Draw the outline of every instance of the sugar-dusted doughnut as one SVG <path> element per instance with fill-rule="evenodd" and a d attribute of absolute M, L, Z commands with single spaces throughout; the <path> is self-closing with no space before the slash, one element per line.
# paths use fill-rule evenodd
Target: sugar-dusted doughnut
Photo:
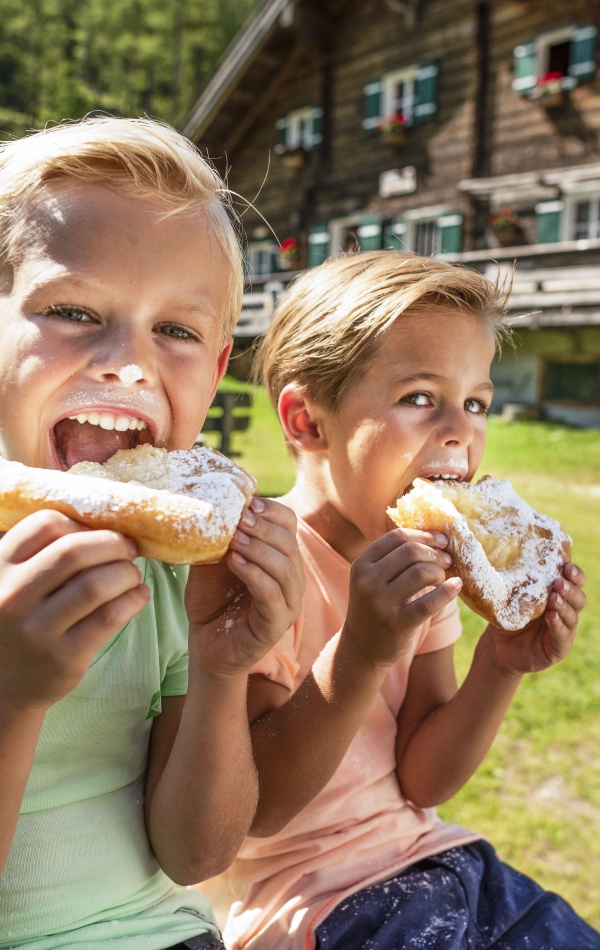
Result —
<path fill-rule="evenodd" d="M 477 483 L 416 479 L 411 490 L 398 500 L 396 509 L 388 509 L 388 516 L 401 527 L 440 531 L 448 535 L 448 550 L 454 561 L 446 576 L 459 576 L 464 584 L 459 595 L 468 606 L 489 622 L 506 630 L 518 630 L 543 613 L 554 580 L 561 576 L 563 566 L 570 560 L 571 540 L 555 520 L 536 511 L 518 496 L 508 481 L 486 477 Z"/>
<path fill-rule="evenodd" d="M 28 515 L 43 508 L 56 510 L 92 528 L 115 529 L 131 537 L 137 542 L 140 555 L 174 564 L 214 563 L 224 557 L 244 506 L 249 505 L 257 488 L 255 479 L 220 453 L 204 447 L 172 452 L 146 444 L 129 450 L 120 450 L 104 464 L 81 462 L 66 472 L 33 468 L 14 462 L 0 460 L 0 530 L 7 530 Z"/>

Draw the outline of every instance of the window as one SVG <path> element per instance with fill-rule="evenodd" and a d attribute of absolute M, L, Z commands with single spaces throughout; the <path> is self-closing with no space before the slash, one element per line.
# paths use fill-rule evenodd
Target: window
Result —
<path fill-rule="evenodd" d="M 418 124 L 434 115 L 437 110 L 437 86 L 438 66 L 433 63 L 419 65 L 415 64 L 386 74 L 379 79 L 364 87 L 365 107 L 365 116 L 363 122 L 363 128 L 371 131 L 377 129 L 383 119 L 396 115 L 402 115 L 405 126 L 410 127 Z"/>
<path fill-rule="evenodd" d="M 378 215 L 371 215 L 364 213 L 332 221 L 330 226 L 331 236 L 331 250 L 332 256 L 337 257 L 345 253 L 355 253 L 359 251 L 363 252 L 382 249 L 382 224 Z"/>
<path fill-rule="evenodd" d="M 588 198 L 582 196 L 573 199 L 570 203 L 569 239 L 574 240 L 596 239 L 600 236 L 599 219 L 599 212 L 600 198 L 596 196 Z"/>
<path fill-rule="evenodd" d="M 600 402 L 600 360 L 577 360 L 572 358 L 559 360 L 551 359 L 547 360 L 544 369 L 542 392 L 543 399 L 548 402 L 557 402 L 596 405 Z"/>
<path fill-rule="evenodd" d="M 246 253 L 247 257 L 249 271 L 252 276 L 264 275 L 273 273 L 275 269 L 274 258 L 276 247 L 270 239 L 265 241 L 255 241 L 248 244 Z"/>
<path fill-rule="evenodd" d="M 323 111 L 320 107 L 306 107 L 291 112 L 276 123 L 277 135 L 276 151 L 280 154 L 297 149 L 311 150 L 319 144 L 322 140 L 321 123 Z"/>
<path fill-rule="evenodd" d="M 425 256 L 443 255 L 457 253 L 462 250 L 462 238 L 463 216 L 458 212 L 449 212 L 441 208 L 435 209 L 407 212 L 404 217 L 387 222 L 384 227 L 384 248 L 390 250 L 409 250 Z"/>
<path fill-rule="evenodd" d="M 514 51 L 514 75 L 513 88 L 522 95 L 537 99 L 543 97 L 545 91 L 572 89 L 581 82 L 590 79 L 594 75 L 596 64 L 596 40 L 597 30 L 595 26 L 569 26 L 544 34 L 529 42 L 516 47 Z"/>

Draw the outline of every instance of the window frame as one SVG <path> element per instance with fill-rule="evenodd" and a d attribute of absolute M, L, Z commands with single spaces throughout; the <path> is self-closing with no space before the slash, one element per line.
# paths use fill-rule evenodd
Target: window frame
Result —
<path fill-rule="evenodd" d="M 416 98 L 416 79 L 419 68 L 419 64 L 411 64 L 410 66 L 401 68 L 385 74 L 381 77 L 382 87 L 382 94 L 381 98 L 382 112 L 380 119 L 384 120 L 389 116 L 401 113 L 404 117 L 404 123 L 408 128 L 414 124 L 414 109 Z M 403 96 L 402 109 L 398 109 L 395 103 L 394 91 L 401 82 L 408 88 L 409 92 Z"/>
<path fill-rule="evenodd" d="M 577 29 L 576 23 L 571 25 L 541 34 L 536 39 L 536 71 L 537 79 L 539 79 L 548 73 L 549 59 L 549 51 L 551 46 L 558 45 L 562 42 L 572 42 Z M 566 74 L 561 81 L 562 88 L 574 88 L 576 84 L 576 80 L 572 77 Z"/>
<path fill-rule="evenodd" d="M 259 240 L 252 240 L 247 243 L 246 247 L 247 249 L 246 254 L 249 272 L 253 278 L 269 275 L 275 272 L 274 267 L 274 260 L 276 244 L 272 239 L 263 239 Z M 271 264 L 269 271 L 260 271 L 256 270 L 252 262 L 252 256 L 253 252 L 263 253 L 266 251 L 270 252 Z"/>
<path fill-rule="evenodd" d="M 542 406 L 552 406 L 568 408 L 600 408 L 600 354 L 546 354 L 541 357 L 542 362 L 538 390 L 538 403 Z M 592 402 L 588 401 L 566 400 L 548 399 L 545 395 L 547 368 L 550 363 L 582 363 L 598 365 L 598 391 L 596 400 Z"/>
<path fill-rule="evenodd" d="M 600 238 L 600 188 L 588 191 L 574 192 L 567 196 L 563 196 L 562 200 L 565 206 L 565 210 L 563 214 L 561 233 L 561 239 L 565 241 L 592 240 Z M 596 233 L 595 237 L 588 236 L 584 238 L 574 236 L 573 232 L 574 228 L 576 205 L 584 201 L 588 201 L 595 202 L 596 206 L 595 220 L 596 226 Z"/>

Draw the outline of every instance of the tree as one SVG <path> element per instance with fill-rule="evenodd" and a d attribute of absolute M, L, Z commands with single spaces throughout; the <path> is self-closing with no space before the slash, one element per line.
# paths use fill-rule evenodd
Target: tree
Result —
<path fill-rule="evenodd" d="M 254 0 L 71 0 L 0 0 L 0 136 L 5 138 L 23 134 L 27 129 L 43 127 L 46 123 L 77 118 L 96 110 L 122 116 L 149 115 L 179 125 L 217 66 L 218 60 L 256 4 Z"/>

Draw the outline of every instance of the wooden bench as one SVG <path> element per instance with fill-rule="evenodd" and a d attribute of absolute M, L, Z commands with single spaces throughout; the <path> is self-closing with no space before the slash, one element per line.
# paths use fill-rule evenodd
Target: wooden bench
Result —
<path fill-rule="evenodd" d="M 233 432 L 245 431 L 249 428 L 251 417 L 248 413 L 234 414 L 234 409 L 249 409 L 252 405 L 252 394 L 247 392 L 217 392 L 210 408 L 220 410 L 220 412 L 207 416 L 201 433 L 216 431 L 220 433 L 220 441 L 219 450 L 230 458 L 242 454 L 231 450 L 231 437 Z"/>

